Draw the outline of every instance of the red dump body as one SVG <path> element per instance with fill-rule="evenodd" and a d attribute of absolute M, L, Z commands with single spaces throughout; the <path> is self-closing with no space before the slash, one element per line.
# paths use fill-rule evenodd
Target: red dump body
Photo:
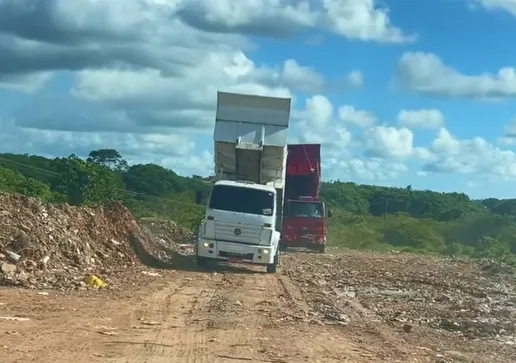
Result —
<path fill-rule="evenodd" d="M 319 196 L 321 177 L 321 144 L 290 144 L 288 147 L 287 166 L 285 190 L 285 200 L 291 199 L 296 200 L 303 196 L 313 198 L 317 200 Z"/>
<path fill-rule="evenodd" d="M 305 247 L 317 249 L 323 251 L 326 241 L 326 209 L 324 203 L 319 200 L 319 195 L 321 180 L 321 144 L 298 144 L 288 145 L 287 168 L 286 174 L 285 195 L 281 244 L 284 247 Z"/>

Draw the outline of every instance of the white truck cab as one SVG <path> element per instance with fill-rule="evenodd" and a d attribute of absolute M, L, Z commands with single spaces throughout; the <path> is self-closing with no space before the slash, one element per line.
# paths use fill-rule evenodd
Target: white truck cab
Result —
<path fill-rule="evenodd" d="M 278 247 L 281 233 L 275 230 L 277 217 L 276 192 L 274 188 L 257 184 L 232 181 L 217 181 L 212 190 L 208 202 L 205 219 L 200 229 L 200 238 L 198 242 L 197 257 L 197 262 L 202 265 L 209 259 L 213 259 L 261 264 L 267 264 L 267 272 L 275 272 L 278 261 Z"/>
<path fill-rule="evenodd" d="M 199 228 L 196 252 L 197 264 L 202 265 L 211 259 L 216 260 L 267 265 L 267 272 L 275 273 L 279 258 L 279 244 L 282 219 L 287 153 L 287 139 L 290 111 L 290 99 L 235 94 L 218 92 L 217 113 L 214 133 L 215 153 L 215 182 L 209 197 L 204 220 Z"/>

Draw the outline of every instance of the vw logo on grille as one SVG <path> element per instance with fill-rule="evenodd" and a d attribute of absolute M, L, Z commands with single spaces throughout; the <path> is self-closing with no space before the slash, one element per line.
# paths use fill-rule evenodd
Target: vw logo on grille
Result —
<path fill-rule="evenodd" d="M 237 236 L 241 235 L 242 231 L 240 228 L 235 228 L 234 230 L 234 234 Z"/>

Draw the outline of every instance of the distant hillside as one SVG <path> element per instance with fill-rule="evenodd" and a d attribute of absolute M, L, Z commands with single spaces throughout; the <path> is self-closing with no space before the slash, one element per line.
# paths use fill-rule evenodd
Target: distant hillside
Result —
<path fill-rule="evenodd" d="M 509 262 L 516 262 L 516 199 L 500 200 L 492 198 L 480 201 L 471 200 L 465 193 L 444 193 L 414 190 L 409 186 L 405 188 L 391 188 L 336 181 L 322 183 L 321 197 L 335 213 L 329 221 L 328 243 L 356 248 L 383 249 L 396 249 L 427 253 L 435 253 L 497 258 Z M 203 217 L 203 206 L 195 203 L 197 193 L 202 196 L 202 205 L 206 202 L 212 182 L 210 178 L 180 176 L 173 171 L 154 164 L 129 165 L 115 149 L 92 150 L 88 159 L 84 160 L 72 155 L 66 158 L 48 159 L 40 156 L 5 154 L 0 154 L 0 190 L 34 196 L 50 202 L 66 202 L 73 205 L 93 204 L 112 199 L 122 200 L 136 217 L 160 217 L 170 219 L 187 227 L 194 227 Z"/>
<path fill-rule="evenodd" d="M 473 214 L 486 212 L 484 206 L 499 214 L 509 214 L 516 215 L 516 203 L 489 199 L 478 203 L 472 200 L 464 193 L 442 193 L 430 191 L 411 190 L 411 188 L 394 188 L 369 185 L 361 185 L 349 182 L 324 182 L 321 188 L 321 198 L 332 205 L 357 214 L 369 214 L 377 217 L 386 214 L 405 213 L 416 218 L 428 218 L 440 221 L 448 221 L 463 218 Z M 209 178 L 179 176 L 175 172 L 153 164 L 140 164 L 128 166 L 119 153 L 115 150 L 93 150 L 89 161 L 97 166 L 104 166 L 117 176 L 115 186 L 128 192 L 145 194 L 150 196 L 175 199 L 179 197 L 183 201 L 194 202 L 196 191 L 207 197 L 210 185 Z M 17 172 L 25 177 L 31 178 L 47 185 L 50 190 L 56 193 L 67 194 L 62 185 L 64 176 L 67 172 L 66 167 L 87 165 L 75 157 L 50 159 L 39 156 L 7 154 L 0 154 L 0 166 Z M 515 208 L 508 207 L 514 204 Z"/>

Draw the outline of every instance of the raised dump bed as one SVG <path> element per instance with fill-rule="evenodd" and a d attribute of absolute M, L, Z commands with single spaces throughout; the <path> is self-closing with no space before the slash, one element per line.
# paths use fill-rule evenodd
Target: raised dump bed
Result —
<path fill-rule="evenodd" d="M 287 145 L 291 99 L 218 92 L 216 119 L 214 134 L 214 146 L 215 172 L 217 180 L 232 180 L 247 181 L 270 186 L 280 190 L 282 196 L 285 183 L 287 152 Z"/>
<path fill-rule="evenodd" d="M 319 197 L 319 193 L 321 181 L 321 144 L 289 144 L 288 151 L 285 195 L 285 199 L 297 200 L 303 197 L 309 197 L 317 200 Z"/>

